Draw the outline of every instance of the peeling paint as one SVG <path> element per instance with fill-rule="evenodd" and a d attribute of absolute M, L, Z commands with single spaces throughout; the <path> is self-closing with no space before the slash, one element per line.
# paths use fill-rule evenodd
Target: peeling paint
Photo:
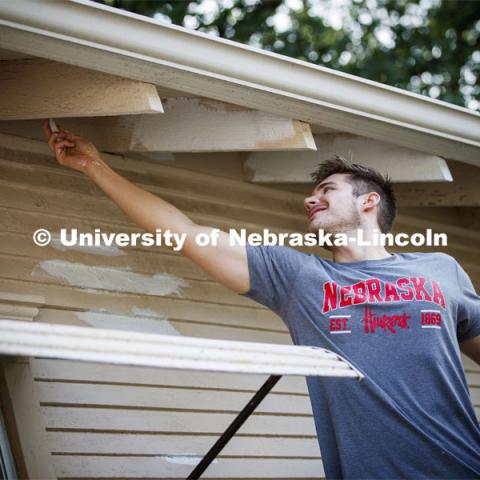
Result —
<path fill-rule="evenodd" d="M 132 310 L 131 308 L 132 313 L 136 316 L 142 316 L 158 318 L 165 318 L 156 312 L 150 309 L 146 309 L 140 308 L 136 306 L 133 306 Z"/>
<path fill-rule="evenodd" d="M 59 235 L 52 235 L 50 245 L 54 248 L 61 251 L 74 250 L 90 253 L 97 255 L 110 256 L 118 256 L 127 254 L 122 249 L 116 246 L 98 245 L 99 246 L 80 245 L 66 246 L 61 243 Z"/>
<path fill-rule="evenodd" d="M 99 311 L 87 311 L 85 312 L 77 312 L 76 315 L 79 319 L 92 326 L 98 328 L 114 329 L 166 335 L 173 335 L 177 336 L 181 335 L 170 323 L 167 318 L 163 317 L 151 318 L 133 315 L 133 316 L 113 314 Z"/>
<path fill-rule="evenodd" d="M 62 279 L 70 285 L 82 288 L 87 290 L 100 289 L 118 292 L 124 292 L 158 296 L 175 295 L 181 297 L 182 289 L 188 287 L 188 283 L 182 279 L 169 274 L 156 274 L 151 276 L 132 272 L 127 268 L 117 268 L 92 266 L 55 259 L 39 262 L 32 272 L 31 276 L 40 276 L 46 273 L 53 277 Z"/>
<path fill-rule="evenodd" d="M 170 463 L 196 466 L 203 458 L 202 456 L 184 455 L 179 455 L 175 456 L 163 456 L 159 457 L 162 458 L 166 461 Z M 214 459 L 211 463 L 214 463 L 212 464 L 218 463 L 218 459 Z"/>
<path fill-rule="evenodd" d="M 139 151 L 164 151 L 173 152 L 188 151 L 192 152 L 213 151 L 232 151 L 257 150 L 259 145 L 260 149 L 277 150 L 304 148 L 315 149 L 315 144 L 308 124 L 266 112 L 261 112 L 234 105 L 208 100 L 188 99 L 179 97 L 163 103 L 168 120 L 147 115 L 135 122 L 130 140 L 130 150 Z M 175 127 L 177 120 L 182 126 L 181 132 Z M 197 132 L 192 135 L 182 135 L 182 132 Z M 158 130 L 164 132 L 160 141 L 158 135 Z M 228 129 L 222 131 L 223 125 L 228 125 Z M 214 148 L 210 139 L 215 137 Z M 198 125 L 201 125 L 201 132 L 198 132 Z M 218 135 L 219 127 L 222 133 Z"/>
<path fill-rule="evenodd" d="M 175 99 L 176 103 L 182 102 L 186 104 L 192 104 L 198 107 L 202 107 L 206 110 L 212 111 L 216 113 L 221 112 L 228 112 L 251 111 L 256 111 L 253 109 L 229 103 L 221 102 L 205 98 L 197 98 L 181 97 Z"/>

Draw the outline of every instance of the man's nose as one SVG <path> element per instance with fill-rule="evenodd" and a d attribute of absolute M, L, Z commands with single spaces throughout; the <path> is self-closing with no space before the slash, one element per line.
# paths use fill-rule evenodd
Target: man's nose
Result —
<path fill-rule="evenodd" d="M 308 211 L 309 211 L 313 206 L 317 204 L 319 200 L 317 196 L 313 195 L 309 196 L 304 199 L 304 206 L 307 212 Z"/>

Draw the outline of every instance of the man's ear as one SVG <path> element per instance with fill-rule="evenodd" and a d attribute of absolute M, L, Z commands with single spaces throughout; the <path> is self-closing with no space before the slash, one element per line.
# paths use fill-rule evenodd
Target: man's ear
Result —
<path fill-rule="evenodd" d="M 380 204 L 381 197 L 380 196 L 377 192 L 371 192 L 362 196 L 363 197 L 361 203 L 362 210 L 367 211 L 372 209 Z"/>

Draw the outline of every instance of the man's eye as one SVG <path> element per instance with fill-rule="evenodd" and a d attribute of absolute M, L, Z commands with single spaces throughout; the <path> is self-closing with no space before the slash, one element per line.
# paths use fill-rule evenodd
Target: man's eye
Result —
<path fill-rule="evenodd" d="M 331 190 L 331 187 L 325 187 L 324 189 L 324 193 L 328 191 L 329 190 Z"/>

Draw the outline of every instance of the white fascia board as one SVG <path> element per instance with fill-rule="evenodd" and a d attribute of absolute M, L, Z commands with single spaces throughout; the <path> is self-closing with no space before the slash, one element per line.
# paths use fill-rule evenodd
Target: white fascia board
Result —
<path fill-rule="evenodd" d="M 469 110 L 375 82 L 205 34 L 162 23 L 156 20 L 84 0 L 73 0 L 58 2 L 40 2 L 33 0 L 18 0 L 14 2 L 0 2 L 0 47 L 11 50 L 73 64 L 184 91 L 190 93 L 282 115 L 318 125 L 394 143 L 480 166 L 480 115 Z"/>
<path fill-rule="evenodd" d="M 261 343 L 218 340 L 143 333 L 56 324 L 27 322 L 4 319 L 0 319 L 0 355 L 32 356 L 70 360 L 165 368 L 276 375 L 310 375 L 363 378 L 364 375 L 343 358 L 335 353 L 319 347 L 283 345 Z"/>

